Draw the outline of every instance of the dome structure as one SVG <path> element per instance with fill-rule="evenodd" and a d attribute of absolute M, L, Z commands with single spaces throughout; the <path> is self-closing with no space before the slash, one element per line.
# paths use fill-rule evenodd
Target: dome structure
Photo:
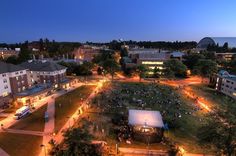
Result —
<path fill-rule="evenodd" d="M 205 49 L 209 46 L 207 45 L 216 45 L 215 41 L 211 38 L 209 37 L 204 37 L 206 38 L 201 39 L 197 45 L 197 48 L 200 49 Z"/>
<path fill-rule="evenodd" d="M 207 48 L 209 44 L 210 45 L 214 45 L 219 44 L 217 45 L 222 46 L 226 43 L 228 43 L 228 47 L 231 48 L 232 48 L 236 47 L 236 37 L 206 37 L 202 39 L 201 39 L 197 45 L 197 49 L 203 49 L 203 50 Z"/>

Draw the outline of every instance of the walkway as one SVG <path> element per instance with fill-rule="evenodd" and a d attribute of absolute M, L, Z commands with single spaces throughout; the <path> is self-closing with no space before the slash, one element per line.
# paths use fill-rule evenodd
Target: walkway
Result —
<path fill-rule="evenodd" d="M 23 134 L 34 135 L 38 136 L 42 136 L 46 135 L 46 133 L 39 131 L 33 131 L 25 130 L 11 129 L 6 129 L 2 131 L 9 133 Z"/>
<path fill-rule="evenodd" d="M 1 147 L 0 149 L 0 156 L 9 156 Z"/>
<path fill-rule="evenodd" d="M 60 91 L 57 95 L 50 99 L 52 100 L 48 101 L 47 114 L 48 112 L 48 120 L 45 124 L 44 130 L 44 134 L 50 134 L 48 135 L 44 135 L 43 138 L 42 144 L 45 145 L 47 145 L 49 141 L 53 138 L 53 136 L 55 125 L 55 98 L 56 98 L 62 95 L 72 91 L 81 86 L 82 85 L 83 85 L 82 83 L 78 83 L 73 87 L 72 87 L 65 92 L 64 90 Z M 45 154 L 43 149 L 40 154 L 38 155 L 40 156 L 44 156 Z"/>
<path fill-rule="evenodd" d="M 129 148 L 119 148 L 119 151 L 125 156 L 168 156 L 168 153 L 166 151 L 158 150 L 145 149 Z"/>

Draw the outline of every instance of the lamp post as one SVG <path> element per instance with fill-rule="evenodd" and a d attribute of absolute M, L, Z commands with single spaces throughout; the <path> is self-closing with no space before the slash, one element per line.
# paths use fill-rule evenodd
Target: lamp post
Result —
<path fill-rule="evenodd" d="M 47 156 L 46 150 L 46 146 L 43 144 L 41 144 L 40 147 L 43 148 L 44 148 L 44 155 Z"/>

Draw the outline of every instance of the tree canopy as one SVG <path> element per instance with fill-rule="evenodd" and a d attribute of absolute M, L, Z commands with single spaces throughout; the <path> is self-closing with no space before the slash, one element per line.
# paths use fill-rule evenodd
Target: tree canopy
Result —
<path fill-rule="evenodd" d="M 217 73 L 217 63 L 214 61 L 206 59 L 203 59 L 199 60 L 194 68 L 194 73 L 199 75 L 203 77 L 210 77 L 212 74 Z"/>
<path fill-rule="evenodd" d="M 180 61 L 176 59 L 173 59 L 169 60 L 165 62 L 164 63 L 164 70 L 163 70 L 165 78 L 166 77 L 174 77 L 172 76 L 179 77 L 186 77 L 187 73 L 187 67 Z"/>

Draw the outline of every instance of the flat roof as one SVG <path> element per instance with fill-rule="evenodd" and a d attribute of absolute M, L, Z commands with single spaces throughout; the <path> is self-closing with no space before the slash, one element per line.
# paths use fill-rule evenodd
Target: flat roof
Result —
<path fill-rule="evenodd" d="M 23 91 L 19 93 L 16 93 L 17 96 L 26 96 L 35 95 L 47 90 L 50 89 L 49 84 L 39 84 L 41 85 L 34 86 Z"/>
<path fill-rule="evenodd" d="M 140 110 L 138 110 L 130 109 L 129 112 L 128 122 L 130 125 L 137 126 L 143 126 L 156 127 L 160 128 L 164 127 L 164 126 L 163 122 L 162 117 L 159 111 Z"/>

